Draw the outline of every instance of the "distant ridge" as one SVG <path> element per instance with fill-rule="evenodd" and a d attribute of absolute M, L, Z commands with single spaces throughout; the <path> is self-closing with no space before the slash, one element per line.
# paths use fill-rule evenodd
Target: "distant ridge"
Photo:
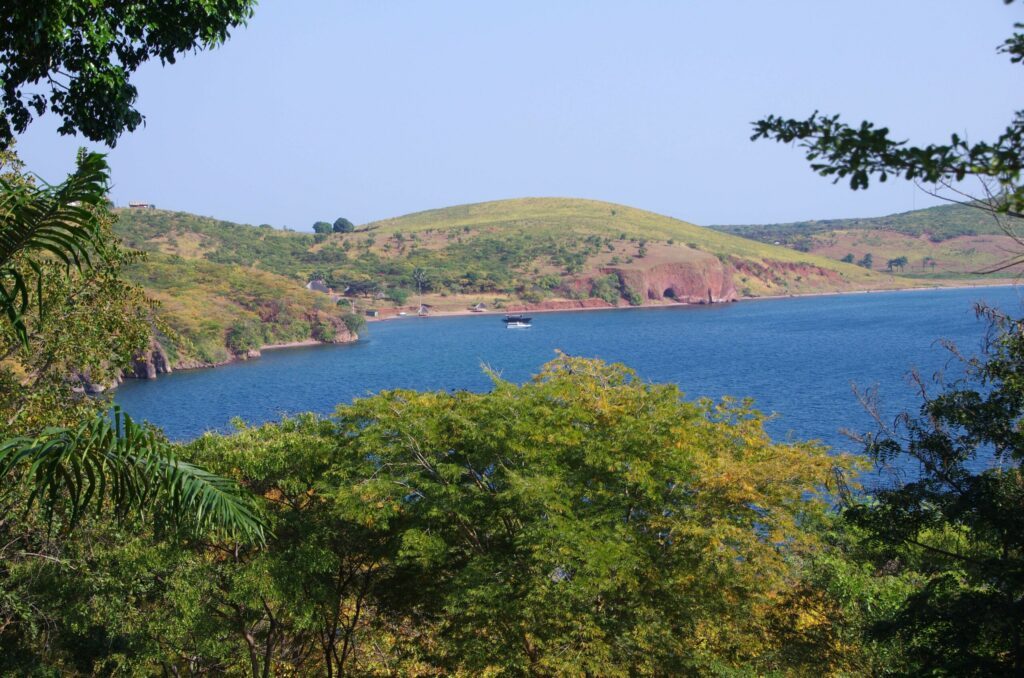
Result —
<path fill-rule="evenodd" d="M 921 278 L 951 279 L 977 276 L 983 272 L 997 268 L 1021 251 L 1022 247 L 1004 232 L 1004 226 L 1024 230 L 1024 221 L 1003 217 L 998 220 L 986 211 L 968 205 L 950 204 L 873 218 L 833 219 L 776 224 L 713 226 L 716 230 L 835 259 L 852 256 L 857 261 L 871 253 L 875 268 L 886 268 L 889 261 L 907 259 L 907 264 L 899 271 L 903 274 Z M 1022 268 L 1016 267 L 1003 275 L 1019 273 Z"/>

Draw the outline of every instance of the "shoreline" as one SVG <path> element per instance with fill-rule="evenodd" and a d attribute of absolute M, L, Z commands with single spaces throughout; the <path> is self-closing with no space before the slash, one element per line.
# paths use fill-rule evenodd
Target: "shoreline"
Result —
<path fill-rule="evenodd" d="M 579 306 L 571 308 L 525 308 L 517 311 L 499 310 L 475 311 L 468 309 L 445 311 L 436 311 L 424 316 L 414 315 L 401 316 L 397 315 L 366 319 L 367 324 L 400 320 L 474 316 L 502 316 L 511 313 L 565 313 L 693 307 L 701 307 L 709 304 L 671 303 L 643 304 L 639 306 L 621 305 Z M 866 294 L 879 294 L 950 290 L 969 288 L 1015 287 L 1022 283 L 1000 281 L 910 287 L 822 292 L 754 297 L 742 297 L 728 302 L 716 302 L 710 305 L 725 305 L 741 302 L 755 302 L 815 297 L 842 296 Z M 190 371 L 215 368 L 227 365 L 258 360 L 262 352 L 317 346 L 328 346 L 334 343 L 311 339 L 265 345 L 256 350 L 260 353 L 243 359 L 239 357 L 217 364 L 175 367 L 173 371 Z"/>
<path fill-rule="evenodd" d="M 330 343 L 331 342 L 324 342 L 314 339 L 307 339 L 290 342 L 264 345 L 257 349 L 261 352 L 267 350 L 275 350 L 307 346 L 311 346 Z"/>
<path fill-rule="evenodd" d="M 400 320 L 472 316 L 493 316 L 514 313 L 561 313 L 666 308 L 693 307 L 705 306 L 709 304 L 699 304 L 674 302 L 670 303 L 644 304 L 637 306 L 624 305 L 590 306 L 557 309 L 547 308 L 530 308 L 528 304 L 526 308 L 513 311 L 501 310 L 474 311 L 467 309 L 444 311 L 435 311 L 423 316 L 411 314 L 403 316 L 395 315 L 366 319 L 367 324 Z M 1012 282 L 1003 279 L 999 281 L 957 284 L 927 285 L 908 287 L 819 292 L 812 292 L 800 294 L 772 295 L 753 297 L 742 297 L 726 302 L 716 302 L 711 305 L 818 297 L 843 296 L 866 294 L 902 293 L 911 292 L 952 290 L 970 288 L 1015 287 L 1024 283 Z"/>

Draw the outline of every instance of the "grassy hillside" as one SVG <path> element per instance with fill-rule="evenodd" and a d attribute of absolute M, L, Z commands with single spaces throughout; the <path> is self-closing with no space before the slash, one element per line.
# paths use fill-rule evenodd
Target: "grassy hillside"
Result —
<path fill-rule="evenodd" d="M 189 341 L 184 353 L 200 362 L 220 362 L 262 345 L 322 337 L 350 311 L 414 309 L 421 300 L 440 310 L 460 310 L 482 301 L 493 309 L 518 305 L 599 303 L 614 305 L 785 294 L 903 286 L 907 283 L 898 277 L 710 229 L 638 209 L 598 201 L 565 199 L 518 199 L 438 209 L 363 225 L 352 233 L 315 234 L 280 231 L 267 226 L 248 226 L 184 213 L 147 209 L 120 210 L 117 230 L 128 245 L 151 253 L 148 261 L 138 265 L 131 274 L 161 302 L 167 322 Z M 332 289 L 328 294 L 307 291 L 306 282 L 322 278 Z"/>
<path fill-rule="evenodd" d="M 160 302 L 159 314 L 178 336 L 161 340 L 177 364 L 214 364 L 245 356 L 265 345 L 295 342 L 313 339 L 331 341 L 344 324 L 345 314 L 325 295 L 310 292 L 290 279 L 272 273 L 240 266 L 214 263 L 155 252 L 128 272 L 130 277 L 145 288 L 149 296 Z"/>
<path fill-rule="evenodd" d="M 620 239 L 642 239 L 695 244 L 700 249 L 716 254 L 755 258 L 770 258 L 782 261 L 813 261 L 787 250 L 741 238 L 652 212 L 602 201 L 560 198 L 523 198 L 464 205 L 421 212 L 368 224 L 363 228 L 389 233 L 395 231 L 417 233 L 439 229 L 469 228 L 475 231 L 483 230 L 490 233 L 524 232 L 534 237 L 541 236 L 560 238 L 568 234 L 583 235 L 593 234 Z M 834 262 L 814 262 L 833 266 Z"/>
<path fill-rule="evenodd" d="M 944 205 L 931 208 L 874 218 L 824 220 L 762 225 L 713 226 L 716 230 L 839 260 L 845 257 L 860 261 L 870 252 L 875 270 L 887 269 L 889 260 L 908 259 L 901 272 L 906 276 L 932 278 L 952 278 L 975 277 L 981 272 L 996 268 L 1020 251 L 1021 247 L 1002 230 L 1004 226 L 1014 227 L 1014 219 L 997 221 L 985 211 L 962 205 Z M 1019 267 L 1008 273 L 1014 275 L 1020 272 Z"/>
<path fill-rule="evenodd" d="M 538 273 L 556 274 L 563 278 L 588 278 L 609 267 L 648 267 L 667 262 L 689 262 L 696 252 L 710 253 L 724 262 L 750 264 L 747 268 L 765 271 L 763 276 L 748 274 L 736 284 L 752 296 L 892 285 L 901 283 L 854 266 L 693 225 L 687 222 L 643 210 L 599 201 L 557 198 L 526 198 L 465 205 L 427 211 L 367 224 L 363 228 L 381 238 L 397 233 L 410 234 L 429 249 L 437 248 L 439 236 L 451 240 L 453 232 L 459 249 L 467 250 L 467 265 L 491 258 L 488 250 L 503 246 L 505 251 L 517 254 L 508 262 L 517 267 L 520 286 L 537 288 Z M 819 267 L 835 274 L 830 282 L 816 286 L 798 271 L 799 267 Z M 424 257 L 423 265 L 434 264 Z M 442 247 L 448 254 L 452 247 Z"/>
<path fill-rule="evenodd" d="M 987 212 L 964 205 L 950 204 L 879 217 L 864 218 L 816 220 L 777 224 L 710 226 L 714 229 L 763 241 L 785 239 L 833 231 L 866 230 L 887 230 L 915 237 L 925 235 L 937 241 L 960 236 L 1003 234 L 998 224 Z"/>

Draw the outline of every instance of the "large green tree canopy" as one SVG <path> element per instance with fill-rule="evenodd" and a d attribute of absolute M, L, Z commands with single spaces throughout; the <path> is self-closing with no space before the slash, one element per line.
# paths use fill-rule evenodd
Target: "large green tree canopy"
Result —
<path fill-rule="evenodd" d="M 219 45 L 228 38 L 230 29 L 243 24 L 251 16 L 256 0 L 163 0 L 159 2 L 131 0 L 3 0 L 0 4 L 0 81 L 3 109 L 0 119 L 0 148 L 9 144 L 15 133 L 23 133 L 34 118 L 49 110 L 63 119 L 58 131 L 64 134 L 82 133 L 86 138 L 113 146 L 121 132 L 135 130 L 144 120 L 135 106 L 137 90 L 130 80 L 134 72 L 150 58 L 171 64 L 183 53 Z"/>

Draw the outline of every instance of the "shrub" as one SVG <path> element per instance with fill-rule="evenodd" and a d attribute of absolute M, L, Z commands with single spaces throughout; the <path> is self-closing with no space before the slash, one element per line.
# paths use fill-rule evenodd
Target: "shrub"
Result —
<path fill-rule="evenodd" d="M 618 277 L 612 273 L 592 280 L 590 293 L 592 297 L 601 299 L 612 305 L 616 304 L 620 297 L 620 283 Z"/>
<path fill-rule="evenodd" d="M 623 288 L 623 295 L 632 306 L 638 306 L 643 304 L 643 297 L 637 292 L 627 286 Z"/>
<path fill-rule="evenodd" d="M 228 330 L 225 343 L 229 350 L 235 354 L 243 354 L 248 351 L 254 349 L 258 349 L 264 342 L 264 338 L 262 330 L 258 322 L 241 320 L 235 322 Z"/>
<path fill-rule="evenodd" d="M 363 316 L 353 313 L 346 313 L 342 318 L 345 325 L 350 332 L 354 334 L 358 334 L 364 330 L 366 326 L 366 321 Z"/>

